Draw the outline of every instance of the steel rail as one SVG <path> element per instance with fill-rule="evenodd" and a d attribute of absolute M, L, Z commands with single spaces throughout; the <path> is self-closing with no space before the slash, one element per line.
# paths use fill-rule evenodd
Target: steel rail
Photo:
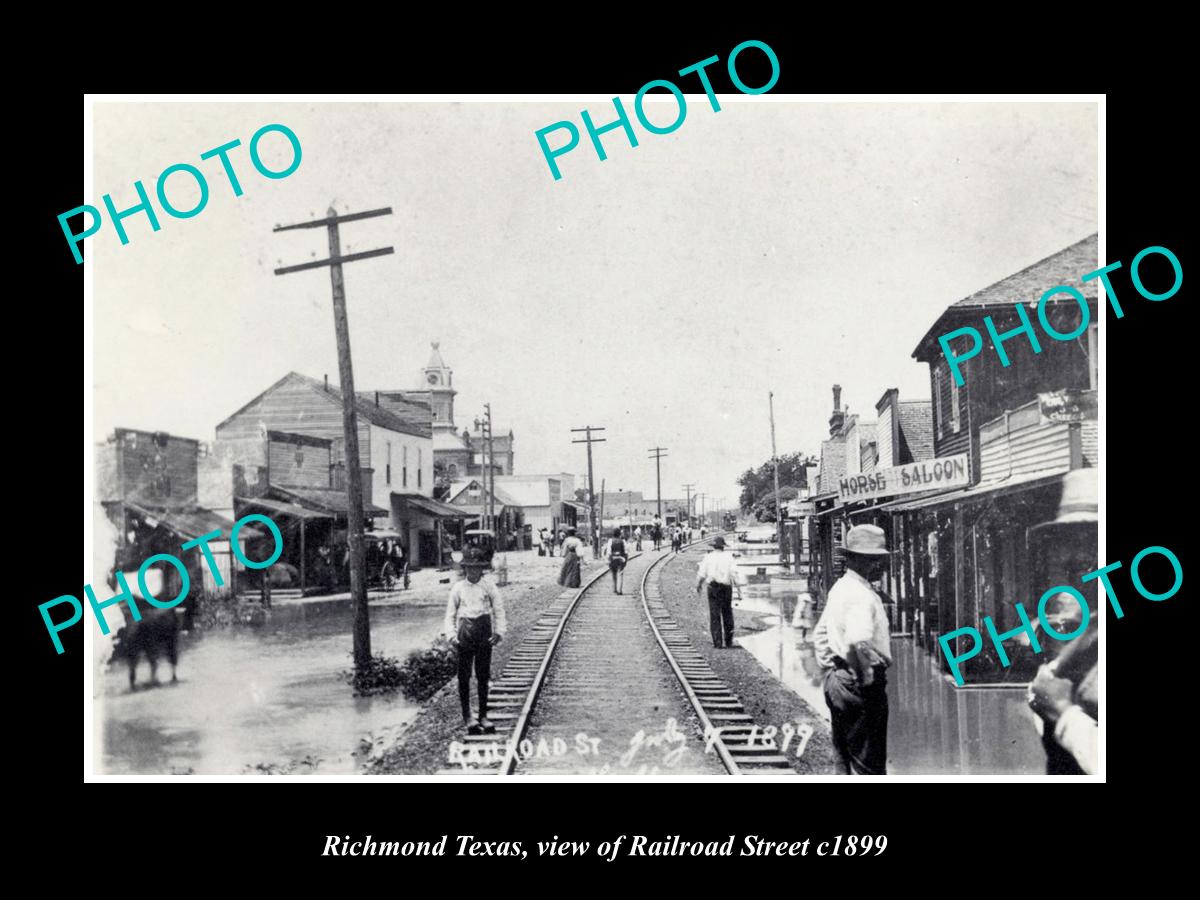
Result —
<path fill-rule="evenodd" d="M 731 775 L 742 775 L 741 769 L 725 744 L 720 729 L 714 726 L 703 707 L 701 702 L 665 641 L 651 613 L 646 595 L 646 582 L 654 568 L 673 555 L 677 551 L 666 551 L 645 570 L 640 587 L 643 608 L 656 640 L 694 710 L 704 727 L 705 736 L 715 735 L 714 747 L 723 764 Z M 681 549 L 709 542 L 713 538 L 708 537 L 683 545 Z"/>

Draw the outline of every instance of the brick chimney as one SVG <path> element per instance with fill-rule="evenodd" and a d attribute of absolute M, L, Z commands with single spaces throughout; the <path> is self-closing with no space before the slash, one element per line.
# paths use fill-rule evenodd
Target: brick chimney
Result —
<path fill-rule="evenodd" d="M 835 383 L 832 388 L 833 392 L 833 412 L 829 420 L 830 432 L 830 437 L 836 437 L 841 433 L 844 421 L 844 412 L 841 410 L 840 399 L 842 387 Z"/>

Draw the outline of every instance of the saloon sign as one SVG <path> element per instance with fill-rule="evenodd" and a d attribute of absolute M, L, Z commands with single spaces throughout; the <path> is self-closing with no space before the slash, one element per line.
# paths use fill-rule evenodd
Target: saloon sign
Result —
<path fill-rule="evenodd" d="M 880 469 L 869 474 L 847 475 L 839 478 L 839 500 L 843 502 L 900 495 L 923 491 L 957 487 L 966 487 L 969 483 L 966 453 L 953 456 L 913 463 L 902 466 Z"/>

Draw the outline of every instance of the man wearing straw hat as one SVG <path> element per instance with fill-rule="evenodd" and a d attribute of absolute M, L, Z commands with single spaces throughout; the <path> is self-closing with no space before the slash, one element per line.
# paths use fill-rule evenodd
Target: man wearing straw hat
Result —
<path fill-rule="evenodd" d="M 506 620 L 503 600 L 497 587 L 489 581 L 481 580 L 483 571 L 490 565 L 479 548 L 468 547 L 461 563 L 465 577 L 454 584 L 450 592 L 443 631 L 457 650 L 459 695 L 464 722 L 469 734 L 495 733 L 495 726 L 486 718 L 492 647 L 502 639 L 506 629 Z M 470 716 L 470 680 L 472 663 L 476 674 L 479 704 L 479 719 Z"/>
<path fill-rule="evenodd" d="M 886 610 L 871 583 L 886 570 L 890 555 L 883 530 L 875 525 L 859 525 L 848 530 L 844 545 L 846 572 L 830 590 L 824 611 L 814 633 L 815 657 L 824 670 L 824 695 L 831 712 L 832 738 L 843 774 L 886 775 L 888 702 L 886 691 L 886 669 L 891 665 L 889 627 Z"/>
<path fill-rule="evenodd" d="M 704 582 L 708 580 L 708 595 L 710 614 L 710 630 L 714 648 L 735 648 L 733 637 L 735 622 L 732 606 L 733 591 L 738 583 L 737 559 L 725 550 L 725 540 L 719 535 L 712 540 L 713 550 L 708 553 L 701 562 L 697 572 L 696 593 L 700 594 Z"/>

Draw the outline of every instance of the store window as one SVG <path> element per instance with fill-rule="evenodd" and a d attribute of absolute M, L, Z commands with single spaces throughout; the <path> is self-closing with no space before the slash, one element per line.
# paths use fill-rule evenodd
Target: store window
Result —
<path fill-rule="evenodd" d="M 1088 327 L 1087 334 L 1087 353 L 1089 360 L 1089 388 L 1092 390 L 1098 390 L 1098 327 L 1095 323 Z"/>
<path fill-rule="evenodd" d="M 944 436 L 944 416 L 942 410 L 942 403 L 944 372 L 942 363 L 939 361 L 934 367 L 934 385 L 932 406 L 933 410 L 935 435 L 940 438 Z"/>
<path fill-rule="evenodd" d="M 950 377 L 950 427 L 951 433 L 957 433 L 960 429 L 960 388 L 956 381 Z"/>

